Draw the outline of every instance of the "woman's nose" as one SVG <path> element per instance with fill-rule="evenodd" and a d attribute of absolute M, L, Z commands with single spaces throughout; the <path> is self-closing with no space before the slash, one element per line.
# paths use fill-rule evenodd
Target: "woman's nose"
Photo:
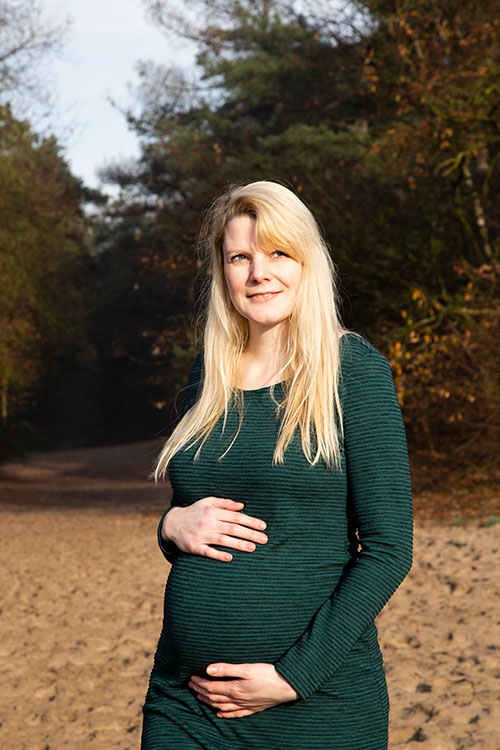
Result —
<path fill-rule="evenodd" d="M 269 264 L 267 258 L 258 256 L 260 257 L 253 258 L 250 265 L 250 279 L 253 281 L 260 281 L 265 280 L 270 278 Z"/>

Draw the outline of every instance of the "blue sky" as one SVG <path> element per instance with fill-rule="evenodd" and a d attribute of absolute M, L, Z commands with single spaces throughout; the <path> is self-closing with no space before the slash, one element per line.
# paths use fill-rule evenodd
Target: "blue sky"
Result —
<path fill-rule="evenodd" d="M 110 161 L 139 154 L 136 136 L 128 131 L 124 117 L 108 101 L 109 96 L 123 106 L 132 101 L 126 85 L 137 81 L 134 66 L 138 59 L 167 63 L 174 61 L 187 67 L 193 62 L 193 49 L 185 43 L 169 40 L 156 28 L 145 20 L 143 0 L 41 0 L 40 4 L 46 13 L 46 17 L 58 20 L 69 16 L 71 23 L 62 57 L 51 64 L 52 80 L 55 93 L 56 107 L 55 132 L 65 148 L 65 153 L 73 172 L 94 188 L 100 185 L 95 170 Z"/>

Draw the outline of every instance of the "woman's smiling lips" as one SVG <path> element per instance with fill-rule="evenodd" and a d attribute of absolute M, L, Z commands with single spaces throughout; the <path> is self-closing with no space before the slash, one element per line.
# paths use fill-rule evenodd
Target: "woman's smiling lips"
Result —
<path fill-rule="evenodd" d="M 278 291 L 276 292 L 255 292 L 257 293 L 247 295 L 248 298 L 258 301 L 265 301 L 273 298 L 281 292 Z"/>

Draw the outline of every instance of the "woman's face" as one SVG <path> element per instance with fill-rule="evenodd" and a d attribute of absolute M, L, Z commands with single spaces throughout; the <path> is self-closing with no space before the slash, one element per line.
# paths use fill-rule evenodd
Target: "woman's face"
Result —
<path fill-rule="evenodd" d="M 255 234 L 256 220 L 249 216 L 240 216 L 229 220 L 223 240 L 224 273 L 230 297 L 235 309 L 250 322 L 250 330 L 258 328 L 268 328 L 283 324 L 290 316 L 296 303 L 302 271 L 302 264 L 281 251 L 263 250 L 256 245 Z"/>

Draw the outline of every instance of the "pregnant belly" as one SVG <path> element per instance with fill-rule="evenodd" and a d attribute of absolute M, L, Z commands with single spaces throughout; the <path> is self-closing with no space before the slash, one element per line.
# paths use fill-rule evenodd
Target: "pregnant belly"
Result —
<path fill-rule="evenodd" d="M 274 662 L 287 650 L 304 631 L 317 610 L 333 590 L 341 571 L 338 567 L 302 564 L 296 554 L 285 556 L 269 549 L 269 553 L 235 554 L 230 564 L 181 553 L 171 569 L 165 595 L 164 631 L 161 639 L 164 662 L 180 674 L 188 675 L 203 670 L 209 663 L 217 661 L 236 662 Z"/>

